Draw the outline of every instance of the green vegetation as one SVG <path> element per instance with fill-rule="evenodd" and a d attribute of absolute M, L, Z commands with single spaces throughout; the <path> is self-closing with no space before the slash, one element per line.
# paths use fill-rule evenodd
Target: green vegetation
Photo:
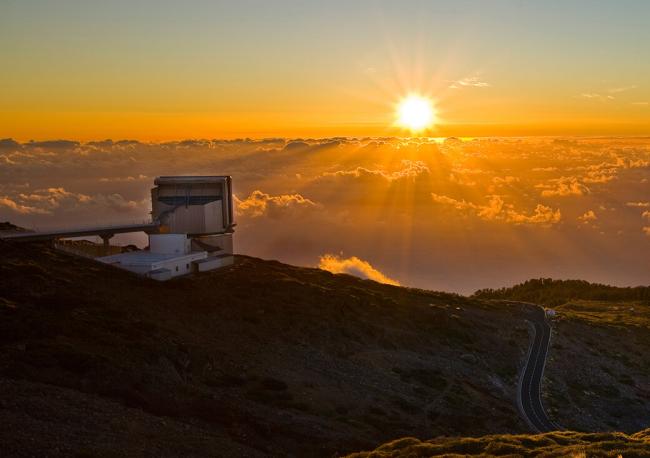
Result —
<path fill-rule="evenodd" d="M 473 297 L 483 299 L 493 299 L 529 302 L 550 306 L 557 306 L 572 300 L 622 301 L 650 301 L 650 286 L 626 287 L 617 287 L 593 283 L 581 280 L 557 280 L 546 278 L 532 279 L 509 288 L 491 289 L 483 289 L 475 292 Z"/>
<path fill-rule="evenodd" d="M 631 435 L 616 432 L 606 433 L 554 432 L 536 435 L 492 435 L 475 438 L 445 437 L 424 441 L 410 437 L 399 439 L 385 444 L 372 451 L 361 452 L 348 455 L 347 458 L 398 458 L 452 456 L 477 456 L 484 457 L 503 456 L 542 457 L 546 458 L 557 457 L 614 457 L 621 456 L 625 458 L 646 457 L 650 448 L 650 429 Z"/>

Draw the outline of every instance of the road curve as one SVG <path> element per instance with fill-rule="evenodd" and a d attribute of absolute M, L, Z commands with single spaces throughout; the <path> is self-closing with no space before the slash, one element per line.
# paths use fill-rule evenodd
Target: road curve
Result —
<path fill-rule="evenodd" d="M 545 311 L 542 307 L 532 304 L 522 304 L 528 316 L 529 324 L 534 334 L 529 348 L 527 360 L 519 380 L 517 397 L 519 410 L 531 429 L 539 433 L 562 429 L 548 418 L 543 406 L 541 396 L 541 386 L 550 340 L 550 326 L 546 319 Z"/>

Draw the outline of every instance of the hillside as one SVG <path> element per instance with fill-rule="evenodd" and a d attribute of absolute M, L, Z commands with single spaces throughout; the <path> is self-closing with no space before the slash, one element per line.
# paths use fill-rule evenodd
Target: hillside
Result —
<path fill-rule="evenodd" d="M 472 297 L 483 299 L 510 300 L 535 303 L 550 306 L 561 305 L 573 300 L 620 301 L 643 301 L 650 302 L 650 286 L 626 287 L 617 287 L 593 283 L 581 280 L 558 280 L 541 278 L 543 279 L 532 279 L 512 287 L 496 289 L 484 289 L 476 291 Z"/>
<path fill-rule="evenodd" d="M 620 430 L 631 433 L 650 426 L 650 312 L 650 305 L 646 302 L 619 302 L 571 301 L 555 308 L 558 316 L 554 319 L 550 355 L 546 368 L 545 390 L 547 410 L 566 428 L 584 431 L 603 431 Z"/>
<path fill-rule="evenodd" d="M 569 431 L 532 435 L 491 435 L 480 437 L 440 437 L 426 441 L 408 437 L 391 441 L 370 451 L 351 454 L 348 458 L 373 458 L 428 457 L 458 454 L 465 456 L 606 457 L 644 457 L 650 455 L 650 415 L 650 356 L 647 351 L 650 346 L 650 305 L 643 301 L 589 301 L 575 300 L 554 308 L 556 314 L 552 321 L 553 334 L 549 359 L 546 366 L 543 395 L 547 413 Z M 576 431 L 606 431 L 594 433 L 574 432 Z"/>
<path fill-rule="evenodd" d="M 346 458 L 409 458 L 414 457 L 461 456 L 465 457 L 478 456 L 485 458 L 497 456 L 520 457 L 556 458 L 565 457 L 577 458 L 618 457 L 631 458 L 648 456 L 650 448 L 650 429 L 631 435 L 620 433 L 591 433 L 557 432 L 535 435 L 494 435 L 475 438 L 441 438 L 425 441 L 407 437 L 385 444 L 370 452 L 362 452 L 351 454 Z"/>
<path fill-rule="evenodd" d="M 536 279 L 508 288 L 477 291 L 473 297 L 484 299 L 526 301 L 552 306 L 557 314 L 553 320 L 550 356 L 547 362 L 544 384 L 544 399 L 548 413 L 566 428 L 582 431 L 620 430 L 631 433 L 647 427 L 650 423 L 650 355 L 647 350 L 650 346 L 650 287 L 622 288 L 573 280 Z"/>
<path fill-rule="evenodd" d="M 314 269 L 301 268 L 240 256 L 233 267 L 161 284 L 41 245 L 16 245 L 0 242 L 0 441 L 7 456 L 130 456 L 142 454 L 161 456 L 328 456 L 370 448 L 399 436 L 470 435 L 527 431 L 515 407 L 516 376 L 527 350 L 528 336 L 521 306 L 470 299 L 454 295 L 395 287 Z"/>

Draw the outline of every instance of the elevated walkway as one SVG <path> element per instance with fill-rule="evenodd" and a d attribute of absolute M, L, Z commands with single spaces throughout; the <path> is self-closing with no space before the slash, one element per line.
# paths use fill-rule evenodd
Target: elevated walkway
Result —
<path fill-rule="evenodd" d="M 43 241 L 54 240 L 62 238 L 67 238 L 91 236 L 99 236 L 106 242 L 116 234 L 136 232 L 154 233 L 158 232 L 160 225 L 159 221 L 147 223 L 122 225 L 89 227 L 79 228 L 71 228 L 58 230 L 31 232 L 20 232 L 0 234 L 0 239 L 8 241 L 24 242 Z"/>

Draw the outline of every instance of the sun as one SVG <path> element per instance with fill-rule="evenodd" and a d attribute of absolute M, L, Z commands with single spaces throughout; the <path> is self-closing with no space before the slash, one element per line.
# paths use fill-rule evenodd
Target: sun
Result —
<path fill-rule="evenodd" d="M 413 132 L 420 132 L 432 126 L 435 120 L 435 112 L 432 101 L 425 97 L 415 94 L 411 94 L 400 101 L 397 107 L 396 118 L 396 124 L 401 127 L 408 129 Z"/>

